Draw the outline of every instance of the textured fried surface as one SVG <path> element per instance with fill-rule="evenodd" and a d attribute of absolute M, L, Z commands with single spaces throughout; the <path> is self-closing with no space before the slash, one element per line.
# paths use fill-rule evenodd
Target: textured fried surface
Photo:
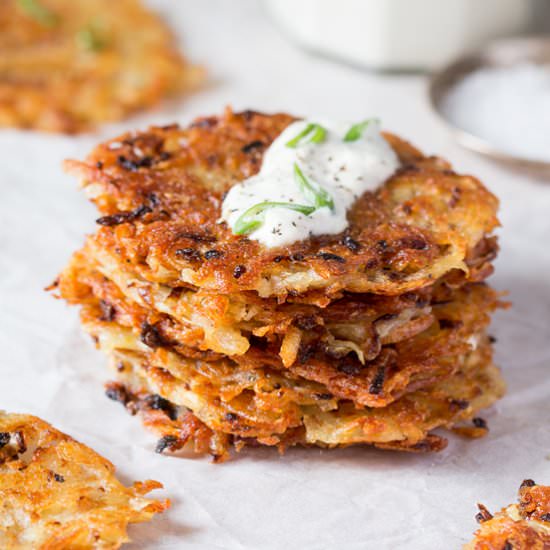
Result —
<path fill-rule="evenodd" d="M 101 122 L 117 120 L 134 111 L 156 105 L 164 96 L 173 96 L 199 83 L 202 78 L 202 70 L 187 64 L 178 53 L 170 32 L 157 16 L 144 8 L 138 0 L 34 0 L 35 4 L 43 6 L 50 15 L 42 18 L 34 16 L 22 6 L 33 2 L 13 0 L 1 0 L 0 5 L 0 126 L 11 126 L 72 133 L 88 129 Z"/>
<path fill-rule="evenodd" d="M 205 351 L 228 355 L 241 355 L 248 351 L 255 338 L 262 338 L 276 346 L 286 367 L 295 361 L 299 347 L 314 339 L 318 347 L 329 347 L 337 357 L 353 352 L 363 361 L 373 359 L 379 352 L 382 344 L 403 340 L 423 330 L 434 321 L 427 303 L 431 294 L 430 289 L 396 297 L 349 295 L 329 304 L 324 296 L 311 296 L 306 300 L 295 299 L 281 305 L 274 299 L 263 299 L 251 292 L 224 295 L 202 290 L 182 289 L 175 291 L 168 286 L 147 283 L 112 265 L 93 263 L 94 249 L 87 248 L 77 253 L 59 278 L 59 295 L 72 304 L 97 304 L 99 298 L 103 310 L 109 309 L 109 316 L 128 326 L 140 327 L 145 323 L 154 327 L 166 342 L 173 342 L 181 348 L 193 348 L 193 353 Z"/>
<path fill-rule="evenodd" d="M 384 407 L 405 393 L 426 387 L 455 373 L 461 365 L 461 359 L 477 341 L 490 321 L 488 313 L 497 306 L 496 293 L 484 284 L 474 284 L 438 295 L 442 301 L 434 303 L 429 323 L 422 332 L 402 341 L 379 347 L 377 355 L 362 365 L 356 355 L 346 355 L 339 358 L 327 353 L 323 345 L 317 346 L 313 343 L 300 350 L 297 362 L 285 367 L 278 353 L 277 345 L 262 344 L 261 339 L 243 355 L 230 358 L 218 355 L 201 354 L 188 347 L 181 348 L 163 329 L 165 323 L 162 319 L 153 324 L 143 320 L 155 321 L 153 312 L 149 317 L 144 311 L 137 314 L 122 309 L 119 302 L 116 310 L 106 308 L 105 304 L 92 297 L 82 308 L 81 317 L 84 328 L 94 337 L 104 351 L 108 352 L 114 349 L 150 353 L 151 357 L 160 357 L 159 362 L 165 362 L 167 357 L 175 357 L 174 361 L 196 366 L 198 370 L 211 371 L 213 379 L 207 386 L 219 385 L 224 378 L 217 371 L 231 371 L 237 377 L 247 379 L 251 371 L 256 376 L 264 369 L 286 373 L 287 377 L 297 380 L 296 385 L 301 387 L 306 379 L 318 383 L 317 393 L 328 394 L 340 399 L 354 400 L 359 406 Z"/>
<path fill-rule="evenodd" d="M 152 412 L 150 404 L 139 409 L 145 410 L 144 423 L 168 439 L 165 448 L 178 448 L 193 438 L 189 430 L 188 407 L 194 415 L 211 429 L 204 443 L 204 431 L 199 440 L 199 448 L 213 447 L 210 439 L 213 433 L 226 434 L 225 445 L 262 444 L 283 448 L 295 444 L 331 447 L 359 444 L 370 444 L 387 449 L 418 451 L 436 451 L 446 447 L 446 439 L 431 433 L 435 428 L 460 425 L 503 395 L 504 385 L 498 369 L 492 364 L 490 347 L 485 344 L 464 358 L 461 369 L 452 377 L 426 390 L 414 392 L 383 408 L 357 408 L 349 401 L 336 401 L 315 392 L 316 387 L 310 383 L 293 385 L 279 375 L 268 373 L 248 379 L 235 377 L 231 371 L 214 375 L 226 394 L 212 388 L 206 392 L 208 373 L 190 375 L 166 359 L 162 366 L 153 366 L 141 355 L 128 352 L 113 352 L 112 358 L 117 378 L 121 385 L 110 396 L 122 402 L 135 412 L 135 395 L 147 395 L 163 399 L 165 405 Z M 228 454 L 218 436 L 217 458 Z"/>
<path fill-rule="evenodd" d="M 127 524 L 148 521 L 157 513 L 163 512 L 169 505 L 169 501 L 156 501 L 143 497 L 151 490 L 163 486 L 155 481 L 136 482 L 132 487 L 125 487 L 115 478 L 115 466 L 89 448 L 55 429 L 47 423 L 33 416 L 0 412 L 0 545 L 3 550 L 35 549 L 39 550 L 90 549 L 116 549 L 129 540 L 126 532 Z"/>
<path fill-rule="evenodd" d="M 177 287 L 186 284 L 226 293 L 254 290 L 264 297 L 276 295 L 282 300 L 289 294 L 323 288 L 330 296 L 344 290 L 394 295 L 419 288 L 454 270 L 468 272 L 466 261 L 476 247 L 498 224 L 496 217 L 497 201 L 476 178 L 454 174 L 445 161 L 423 155 L 396 137 L 386 136 L 402 161 L 403 167 L 376 192 L 363 194 L 348 214 L 350 225 L 346 233 L 305 240 L 283 248 L 265 249 L 258 242 L 234 235 L 226 225 L 218 223 L 223 195 L 233 184 L 257 172 L 265 149 L 293 119 L 286 115 L 266 115 L 250 112 L 235 114 L 228 110 L 224 116 L 200 119 L 187 128 L 151 128 L 147 132 L 127 134 L 97 147 L 85 162 L 69 162 L 68 167 L 80 176 L 89 196 L 105 216 L 99 220 L 101 227 L 93 239 L 97 247 L 117 256 L 117 263 L 132 269 L 143 279 Z"/>
<path fill-rule="evenodd" d="M 220 294 L 209 291 L 180 288 L 175 290 L 166 285 L 147 282 L 132 270 L 123 265 L 118 265 L 115 257 L 94 246 L 88 246 L 76 253 L 59 278 L 59 294 L 68 302 L 78 304 L 101 301 L 103 308 L 109 310 L 110 316 L 124 319 L 123 324 L 141 325 L 146 322 L 160 332 L 165 341 L 177 342 L 180 346 L 227 355 L 241 355 L 248 351 L 254 339 L 261 337 L 272 344 L 285 366 L 290 366 L 297 360 L 300 350 L 324 349 L 336 360 L 354 353 L 361 363 L 374 359 L 380 352 L 382 345 L 393 344 L 412 337 L 430 326 L 435 320 L 430 301 L 447 301 L 449 284 L 454 285 L 452 279 L 398 296 L 380 296 L 369 294 L 344 294 L 333 302 L 320 292 L 312 293 L 305 297 L 288 297 L 286 303 L 281 304 L 274 298 L 261 298 L 252 292 Z M 492 241 L 487 245 L 491 258 L 495 253 L 496 244 Z M 486 249 L 478 260 L 486 266 L 488 254 Z M 486 276 L 486 269 L 476 271 L 477 279 Z M 488 312 L 492 305 L 485 299 Z"/>
<path fill-rule="evenodd" d="M 349 356 L 339 359 L 324 355 L 318 351 L 305 349 L 303 355 L 287 369 L 292 373 L 324 385 L 327 391 L 343 399 L 351 399 L 359 405 L 374 407 L 384 407 L 405 393 L 426 387 L 455 373 L 461 365 L 461 358 L 477 340 L 489 322 L 488 312 L 496 306 L 495 293 L 486 286 L 475 286 L 456 290 L 449 302 L 433 305 L 434 322 L 422 332 L 408 339 L 382 347 L 377 357 L 363 366 L 355 356 Z M 238 364 L 251 366 L 255 363 L 277 366 L 273 359 L 274 354 L 258 353 L 253 350 L 247 354 L 236 358 Z"/>
<path fill-rule="evenodd" d="M 503 509 L 493 516 L 484 506 L 478 504 L 480 511 L 476 517 L 481 526 L 475 534 L 474 540 L 465 546 L 465 550 L 550 550 L 550 487 L 537 485 L 531 480 L 525 480 L 520 487 L 518 502 Z"/>
<path fill-rule="evenodd" d="M 81 307 L 81 322 L 114 365 L 117 379 L 107 392 L 143 417 L 144 423 L 163 435 L 158 449 L 178 449 L 188 442 L 224 461 L 231 445 L 267 445 L 282 448 L 297 444 L 326 447 L 363 444 L 404 451 L 436 451 L 445 447 L 446 440 L 432 431 L 443 426 L 472 437 L 484 435 L 488 430 L 464 423 L 504 394 L 504 384 L 492 360 L 491 344 L 486 334 L 491 312 L 503 303 L 484 281 L 491 273 L 497 247 L 495 236 L 497 200 L 474 177 L 457 175 L 444 160 L 424 156 L 407 143 L 389 134 L 385 136 L 400 158 L 402 167 L 376 191 L 363 194 L 348 214 L 349 227 L 344 234 L 308 239 L 280 249 L 267 249 L 218 222 L 224 194 L 232 185 L 260 170 L 263 152 L 293 119 L 287 115 L 266 115 L 249 111 L 235 114 L 229 108 L 223 116 L 198 119 L 187 130 L 174 126 L 127 134 L 97 147 L 85 162 L 68 162 L 101 213 L 97 229 L 63 272 L 56 284 L 60 297 Z"/>

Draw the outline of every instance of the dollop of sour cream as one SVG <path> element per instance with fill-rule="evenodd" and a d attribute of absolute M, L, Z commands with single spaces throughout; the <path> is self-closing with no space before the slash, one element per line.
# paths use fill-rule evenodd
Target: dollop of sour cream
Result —
<path fill-rule="evenodd" d="M 264 153 L 263 162 L 259 173 L 233 186 L 224 199 L 220 221 L 225 221 L 236 234 L 244 234 L 270 248 L 286 245 L 317 235 L 341 233 L 348 225 L 347 212 L 358 198 L 366 191 L 373 191 L 395 172 L 399 164 L 396 154 L 381 134 L 379 122 L 373 119 L 357 124 L 340 122 L 300 120 L 288 126 Z"/>

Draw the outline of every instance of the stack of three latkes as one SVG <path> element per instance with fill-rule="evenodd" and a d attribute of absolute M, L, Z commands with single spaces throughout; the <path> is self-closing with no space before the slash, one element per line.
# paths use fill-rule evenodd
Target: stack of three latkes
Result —
<path fill-rule="evenodd" d="M 219 218 L 224 194 L 233 185 L 259 171 L 263 152 L 292 120 L 290 116 L 227 112 L 224 116 L 198 119 L 187 129 L 172 126 L 126 135 L 98 147 L 85 162 L 67 163 L 101 213 L 98 230 L 75 255 L 57 282 L 60 296 L 81 306 L 82 325 L 111 359 L 115 381 L 108 384 L 108 395 L 118 400 L 161 435 L 157 450 L 176 450 L 188 443 L 222 461 L 233 447 L 262 444 L 283 449 L 294 444 L 332 447 L 363 443 L 386 449 L 413 451 L 441 450 L 447 441 L 432 431 L 444 426 L 474 437 L 487 431 L 477 413 L 503 395 L 505 385 L 492 361 L 491 341 L 486 332 L 491 312 L 500 305 L 498 295 L 482 281 L 491 273 L 497 246 L 491 233 L 497 225 L 497 201 L 475 178 L 454 174 L 445 161 L 424 155 L 394 136 L 384 135 L 399 157 L 401 168 L 375 192 L 364 193 L 348 213 L 349 228 L 343 234 L 311 238 L 280 249 L 267 249 L 254 240 L 234 234 Z"/>

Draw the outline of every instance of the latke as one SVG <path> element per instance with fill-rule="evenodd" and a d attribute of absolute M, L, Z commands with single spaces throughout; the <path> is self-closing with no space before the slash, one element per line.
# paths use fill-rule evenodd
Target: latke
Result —
<path fill-rule="evenodd" d="M 137 0 L 4 0 L 0 5 L 0 126 L 27 128 L 56 132 L 73 133 L 89 130 L 99 123 L 119 120 L 136 111 L 152 107 L 166 97 L 174 97 L 196 86 L 202 79 L 202 70 L 187 63 L 179 53 L 172 35 L 164 23 Z"/>

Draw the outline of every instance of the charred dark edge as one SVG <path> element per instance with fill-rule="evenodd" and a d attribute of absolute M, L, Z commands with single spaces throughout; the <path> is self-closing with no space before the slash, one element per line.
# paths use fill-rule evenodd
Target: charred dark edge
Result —
<path fill-rule="evenodd" d="M 477 505 L 479 510 L 475 517 L 476 521 L 481 524 L 482 523 L 488 521 L 493 518 L 493 516 L 486 507 L 482 504 L 478 503 Z"/>
<path fill-rule="evenodd" d="M 166 450 L 172 451 L 178 449 L 180 445 L 180 440 L 176 436 L 170 435 L 166 435 L 159 439 L 155 448 L 155 452 L 161 454 Z"/>
<path fill-rule="evenodd" d="M 0 449 L 7 445 L 9 442 L 11 438 L 11 436 L 9 432 L 0 432 Z"/>
<path fill-rule="evenodd" d="M 152 208 L 146 205 L 142 205 L 131 211 L 120 212 L 112 215 L 103 216 L 95 220 L 98 225 L 110 227 L 137 220 L 147 214 L 152 212 Z"/>
<path fill-rule="evenodd" d="M 480 428 L 483 429 L 488 430 L 488 426 L 486 420 L 485 420 L 482 418 L 478 417 L 474 417 L 472 420 L 473 423 L 476 428 Z"/>

